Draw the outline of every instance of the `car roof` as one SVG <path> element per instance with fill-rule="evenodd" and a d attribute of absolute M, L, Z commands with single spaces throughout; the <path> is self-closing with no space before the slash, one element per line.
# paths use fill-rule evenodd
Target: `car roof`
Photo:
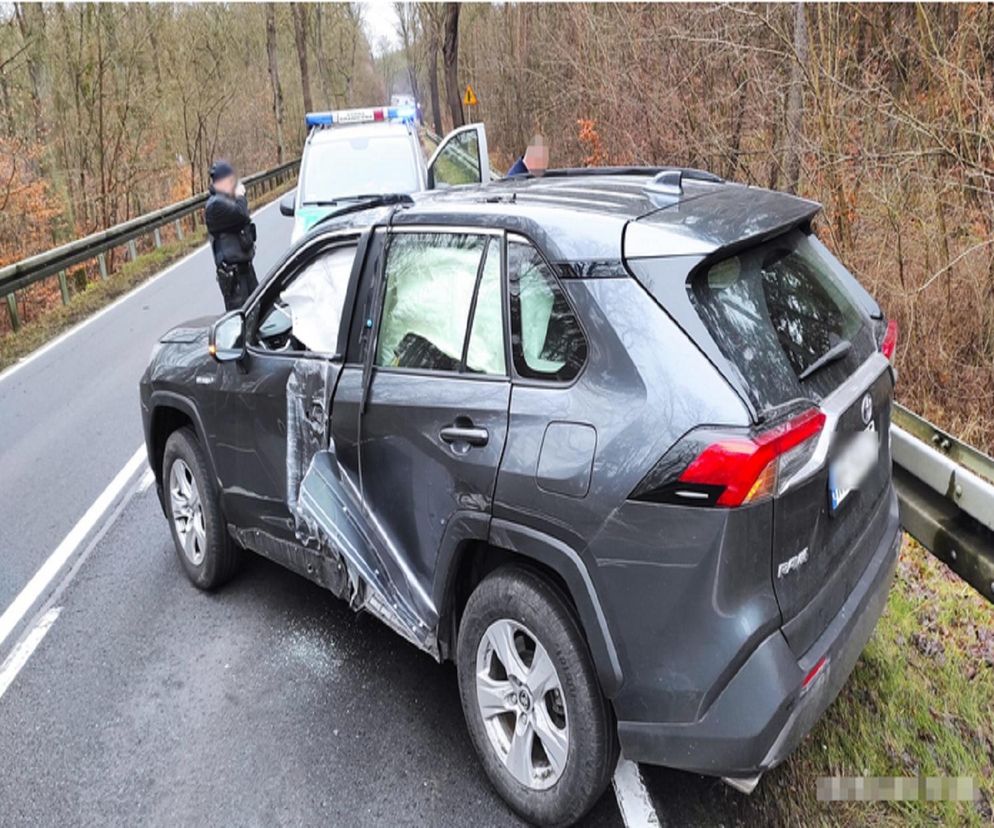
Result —
<path fill-rule="evenodd" d="M 621 169 L 552 171 L 543 177 L 515 176 L 480 185 L 416 194 L 412 204 L 395 210 L 391 222 L 396 225 L 420 224 L 473 227 L 498 227 L 527 236 L 540 245 L 555 262 L 610 262 L 628 258 L 686 255 L 709 256 L 748 240 L 763 239 L 809 220 L 821 207 L 815 202 L 782 193 L 730 182 L 696 171 L 684 170 L 678 192 L 654 192 L 648 187 L 662 170 L 651 168 L 627 168 Z"/>
<path fill-rule="evenodd" d="M 408 124 L 396 121 L 383 121 L 379 122 L 367 122 L 327 127 L 316 127 L 312 129 L 308 137 L 308 143 L 313 144 L 331 143 L 341 140 L 394 136 L 403 137 L 411 135 L 412 131 Z"/>

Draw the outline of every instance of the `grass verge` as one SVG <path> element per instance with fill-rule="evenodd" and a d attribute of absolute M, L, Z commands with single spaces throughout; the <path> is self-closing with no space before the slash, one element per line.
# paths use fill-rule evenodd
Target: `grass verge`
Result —
<path fill-rule="evenodd" d="M 689 823 L 727 824 L 920 826 L 945 825 L 991 825 L 994 820 L 994 607 L 915 542 L 906 537 L 888 604 L 875 632 L 844 689 L 798 750 L 782 766 L 767 774 L 750 798 L 741 795 L 712 780 L 668 771 L 663 780 L 671 786 L 681 784 L 695 791 L 680 820 Z M 974 803 L 936 802 L 819 802 L 816 796 L 816 779 L 823 776 L 920 777 L 972 777 L 981 797 Z"/>
<path fill-rule="evenodd" d="M 64 306 L 60 305 L 25 324 L 16 332 L 8 332 L 0 338 L 0 372 L 16 363 L 47 342 L 84 320 L 184 256 L 206 241 L 206 232 L 201 228 L 195 233 L 190 233 L 181 241 L 172 241 L 139 256 L 133 261 L 126 262 L 106 279 L 91 281 Z M 250 207 L 254 210 L 279 197 L 295 186 L 297 182 L 291 182 L 252 201 Z"/>

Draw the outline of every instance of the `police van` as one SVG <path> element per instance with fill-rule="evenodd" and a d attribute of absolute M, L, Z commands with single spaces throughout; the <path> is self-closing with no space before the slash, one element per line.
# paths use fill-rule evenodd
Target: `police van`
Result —
<path fill-rule="evenodd" d="M 468 184 L 485 183 L 491 179 L 485 129 L 482 124 L 472 124 L 458 128 L 443 138 L 427 162 L 418 129 L 417 109 L 413 106 L 390 106 L 307 113 L 308 134 L 303 151 L 297 188 L 280 201 L 281 214 L 295 218 L 290 243 L 296 242 L 320 219 L 349 202 L 380 193 L 408 193 Z"/>

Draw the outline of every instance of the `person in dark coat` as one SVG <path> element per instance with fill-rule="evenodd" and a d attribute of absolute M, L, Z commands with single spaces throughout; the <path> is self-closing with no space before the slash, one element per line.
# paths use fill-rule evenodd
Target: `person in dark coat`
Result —
<path fill-rule="evenodd" d="M 228 161 L 218 160 L 211 166 L 209 196 L 205 206 L 205 222 L 209 234 L 216 267 L 218 282 L 227 311 L 242 307 L 258 284 L 252 263 L 255 251 L 256 229 L 250 215 L 244 185 L 238 180 L 233 166 Z"/>
<path fill-rule="evenodd" d="M 518 158 L 507 173 L 507 177 L 518 175 L 530 174 L 540 176 L 547 170 L 549 162 L 549 154 L 547 145 L 541 135 L 535 135 L 529 144 L 524 155 Z"/>

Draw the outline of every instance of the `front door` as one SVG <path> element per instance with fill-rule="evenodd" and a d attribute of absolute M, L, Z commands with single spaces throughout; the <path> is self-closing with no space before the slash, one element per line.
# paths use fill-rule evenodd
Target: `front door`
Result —
<path fill-rule="evenodd" d="M 271 282 L 247 311 L 245 359 L 220 365 L 215 452 L 227 519 L 243 529 L 256 529 L 284 539 L 293 539 L 295 529 L 288 506 L 288 479 L 303 472 L 293 467 L 295 457 L 287 457 L 288 438 L 300 440 L 301 422 L 288 423 L 289 403 L 299 403 L 293 411 L 297 419 L 313 421 L 312 429 L 325 430 L 328 416 L 323 389 L 310 386 L 320 377 L 330 390 L 340 369 L 339 332 L 356 250 L 354 238 L 318 244 L 302 251 L 300 256 Z M 287 386 L 291 376 L 308 399 L 288 400 Z"/>
<path fill-rule="evenodd" d="M 402 556 L 409 589 L 422 604 L 429 594 L 439 547 L 448 523 L 465 512 L 490 514 L 497 473 L 507 433 L 510 391 L 505 352 L 502 293 L 503 236 L 475 232 L 422 232 L 397 229 L 389 235 L 381 296 L 369 385 L 360 419 L 359 461 L 363 502 L 388 547 Z"/>

